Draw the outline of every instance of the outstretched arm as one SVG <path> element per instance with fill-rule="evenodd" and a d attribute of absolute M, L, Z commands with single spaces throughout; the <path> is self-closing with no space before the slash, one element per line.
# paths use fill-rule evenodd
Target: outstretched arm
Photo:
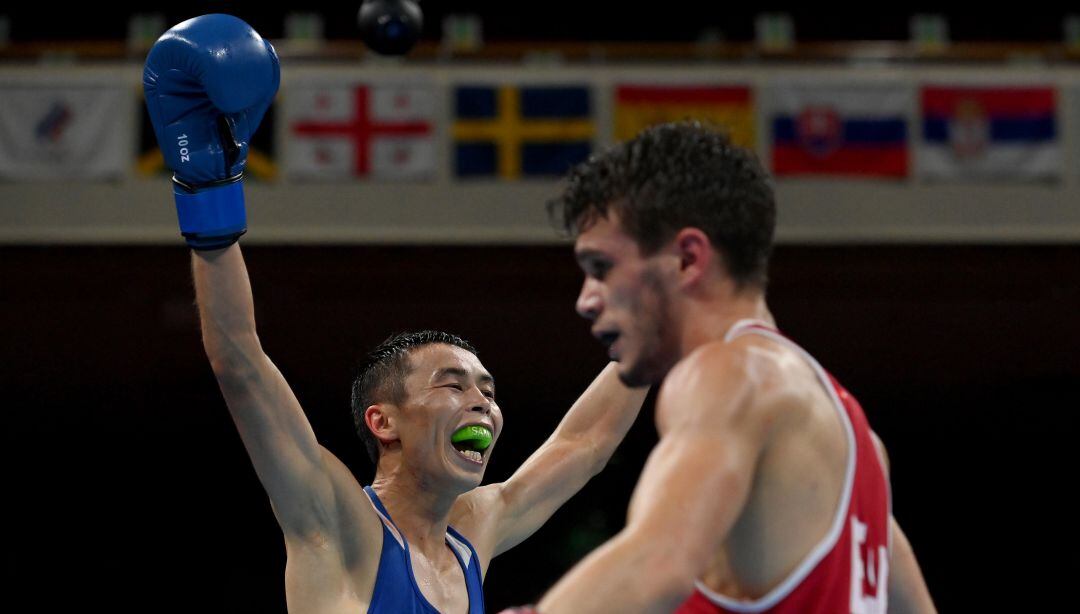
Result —
<path fill-rule="evenodd" d="M 551 436 L 522 465 L 507 481 L 478 489 L 459 502 L 463 514 L 477 525 L 477 540 L 486 546 L 494 557 L 520 543 L 536 531 L 571 497 L 605 466 L 633 423 L 648 392 L 648 388 L 630 389 L 618 380 L 616 363 L 607 366 L 572 406 Z"/>
<path fill-rule="evenodd" d="M 902 614 L 935 614 L 936 610 L 911 545 L 894 517 L 890 516 L 891 548 L 889 565 L 888 594 L 888 611 Z M 876 434 L 872 433 L 873 441 L 887 477 L 891 471 L 891 465 L 885 446 Z"/>
<path fill-rule="evenodd" d="M 894 518 L 891 518 L 892 546 L 889 574 L 888 597 L 888 611 L 900 614 L 935 614 L 936 610 L 910 543 Z"/>
<path fill-rule="evenodd" d="M 619 612 L 652 613 L 671 612 L 692 593 L 694 579 L 699 577 L 739 516 L 749 494 L 766 429 L 754 408 L 750 385 L 740 365 L 716 356 L 703 360 L 680 364 L 668 377 L 657 400 L 657 419 L 663 426 L 661 440 L 649 458 L 632 499 L 626 528 L 579 563 L 542 598 L 538 609 L 545 614 Z"/>

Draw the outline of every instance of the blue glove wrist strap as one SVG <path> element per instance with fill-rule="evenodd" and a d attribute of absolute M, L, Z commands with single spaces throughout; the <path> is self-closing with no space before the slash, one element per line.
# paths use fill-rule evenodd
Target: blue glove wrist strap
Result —
<path fill-rule="evenodd" d="M 174 196 L 181 233 L 193 249 L 219 249 L 230 245 L 246 232 L 246 217 L 242 184 L 238 176 L 221 185 L 212 185 L 195 188 L 174 179 Z"/>

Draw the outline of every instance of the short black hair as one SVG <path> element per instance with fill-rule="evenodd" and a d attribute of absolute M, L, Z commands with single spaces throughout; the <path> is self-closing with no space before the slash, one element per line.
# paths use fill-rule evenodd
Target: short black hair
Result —
<path fill-rule="evenodd" d="M 593 156 L 570 171 L 563 194 L 547 203 L 552 220 L 572 238 L 614 208 L 620 216 L 622 228 L 634 239 L 645 256 L 653 254 L 684 227 L 700 228 L 724 257 L 727 271 L 740 287 L 750 283 L 764 288 L 775 228 L 776 210 L 773 191 L 767 174 L 753 152 L 733 144 L 726 134 L 693 120 L 652 126 L 632 139 Z"/>
<path fill-rule="evenodd" d="M 410 371 L 409 354 L 416 348 L 434 344 L 446 344 L 462 348 L 476 355 L 477 351 L 469 342 L 455 335 L 441 331 L 423 330 L 423 331 L 397 333 L 386 339 L 367 355 L 358 368 L 351 390 L 351 410 L 355 429 L 373 463 L 377 464 L 379 456 L 379 443 L 365 423 L 364 414 L 367 407 L 378 402 L 402 403 L 405 399 L 404 380 Z"/>

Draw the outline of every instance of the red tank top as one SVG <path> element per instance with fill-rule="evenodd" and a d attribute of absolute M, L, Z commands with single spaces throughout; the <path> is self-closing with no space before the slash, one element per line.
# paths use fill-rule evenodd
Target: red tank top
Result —
<path fill-rule="evenodd" d="M 735 600 L 716 593 L 698 582 L 694 594 L 676 610 L 680 614 L 711 614 L 720 612 L 821 613 L 885 614 L 886 610 L 890 537 L 890 495 L 888 482 L 875 448 L 868 422 L 857 400 L 852 396 L 806 352 L 781 334 L 758 321 L 743 320 L 736 323 L 726 336 L 727 342 L 743 334 L 758 334 L 787 345 L 798 351 L 814 369 L 840 414 L 848 442 L 847 465 L 842 496 L 829 531 L 821 542 L 810 551 L 793 573 L 767 594 L 755 601 Z"/>

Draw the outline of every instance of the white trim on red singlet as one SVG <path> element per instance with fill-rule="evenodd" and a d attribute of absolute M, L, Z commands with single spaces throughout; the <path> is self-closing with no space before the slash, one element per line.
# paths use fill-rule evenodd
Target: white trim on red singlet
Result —
<path fill-rule="evenodd" d="M 852 492 L 857 455 L 855 435 L 849 416 L 827 374 L 818 362 L 802 348 L 773 329 L 771 325 L 761 320 L 744 319 L 735 323 L 724 337 L 725 343 L 745 333 L 762 335 L 795 349 L 811 366 L 828 394 L 840 416 L 847 440 L 848 446 L 844 485 L 835 517 L 828 533 L 807 555 L 791 574 L 760 599 L 749 601 L 736 600 L 713 591 L 699 581 L 695 582 L 696 588 L 707 598 L 716 604 L 731 611 L 749 613 L 761 612 L 775 606 L 794 590 L 835 546 L 846 525 Z"/>

